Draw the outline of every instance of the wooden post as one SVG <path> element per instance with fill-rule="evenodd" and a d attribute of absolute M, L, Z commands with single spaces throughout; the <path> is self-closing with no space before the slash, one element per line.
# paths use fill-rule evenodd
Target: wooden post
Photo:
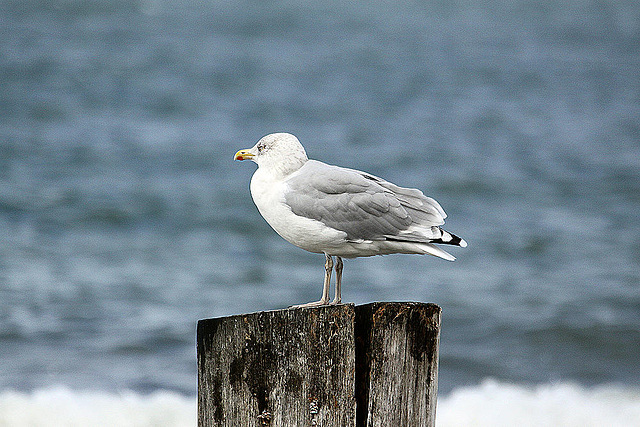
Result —
<path fill-rule="evenodd" d="M 353 305 L 339 305 L 318 308 L 281 310 L 198 321 L 198 388 L 199 426 L 310 426 L 315 424 L 325 426 L 352 426 L 355 415 L 355 380 L 354 313 Z"/>
<path fill-rule="evenodd" d="M 440 308 L 433 304 L 411 303 L 374 303 L 358 306 L 351 304 L 305 309 L 288 309 L 198 321 L 197 335 L 198 367 L 198 426 L 358 426 L 433 426 L 435 422 L 440 321 Z"/>
<path fill-rule="evenodd" d="M 356 307 L 356 346 L 357 426 L 367 427 L 380 426 L 434 426 L 437 396 L 438 376 L 438 360 L 441 308 L 434 304 L 412 303 L 373 303 Z"/>

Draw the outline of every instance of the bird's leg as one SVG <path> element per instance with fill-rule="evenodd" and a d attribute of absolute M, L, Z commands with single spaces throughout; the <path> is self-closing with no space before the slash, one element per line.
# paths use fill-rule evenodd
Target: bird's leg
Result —
<path fill-rule="evenodd" d="M 335 267 L 336 275 L 335 298 L 330 304 L 332 305 L 341 304 L 341 282 L 342 278 L 343 262 L 341 256 L 336 256 L 336 262 Z"/>
<path fill-rule="evenodd" d="M 330 282 L 333 266 L 333 260 L 331 256 L 325 253 L 326 262 L 325 263 L 325 275 L 322 298 L 320 299 L 321 305 L 325 305 L 328 303 L 329 299 Z"/>
<path fill-rule="evenodd" d="M 333 260 L 331 256 L 325 253 L 326 262 L 325 263 L 325 276 L 323 288 L 322 298 L 318 301 L 299 305 L 292 306 L 289 308 L 300 308 L 313 307 L 327 305 L 329 302 L 329 296 L 330 282 L 333 266 Z M 340 264 L 342 264 L 340 259 Z"/>

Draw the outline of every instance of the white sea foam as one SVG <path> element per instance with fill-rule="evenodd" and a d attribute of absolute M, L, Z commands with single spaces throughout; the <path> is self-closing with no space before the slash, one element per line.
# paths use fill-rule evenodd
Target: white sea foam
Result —
<path fill-rule="evenodd" d="M 510 427 L 514 426 L 525 427 L 529 426 L 584 427 L 596 426 L 635 427 L 640 426 L 640 390 L 620 386 L 606 385 L 589 388 L 568 382 L 540 385 L 533 387 L 503 383 L 493 380 L 486 380 L 478 386 L 460 388 L 447 395 L 439 398 L 436 419 L 436 427 L 470 427 L 475 426 Z"/>
<path fill-rule="evenodd" d="M 86 426 L 107 427 L 142 427 L 146 426 L 163 427 L 194 427 L 196 423 L 196 400 L 192 397 L 185 397 L 179 394 L 167 391 L 158 391 L 146 396 L 132 392 L 112 393 L 88 391 L 72 391 L 67 388 L 58 388 L 38 390 L 28 394 L 11 391 L 0 392 L 0 426 L 15 427 L 82 427 Z"/>
<path fill-rule="evenodd" d="M 571 383 L 546 384 L 533 387 L 503 383 L 492 380 L 487 380 L 477 386 L 461 388 L 439 398 L 436 421 L 437 427 L 508 426 L 523 426 L 586 427 L 593 426 L 640 427 L 640 390 L 621 386 L 607 385 L 589 388 Z M 28 394 L 9 391 L 0 392 L 0 426 L 17 427 L 73 427 L 77 426 L 118 427 L 141 427 L 146 426 L 169 427 L 196 427 L 196 399 L 167 391 L 159 391 L 146 396 L 132 392 L 117 393 L 76 391 L 61 387 L 52 389 L 41 389 Z"/>

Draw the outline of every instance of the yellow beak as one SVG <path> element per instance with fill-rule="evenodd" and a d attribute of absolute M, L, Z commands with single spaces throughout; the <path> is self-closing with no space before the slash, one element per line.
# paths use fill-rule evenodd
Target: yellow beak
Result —
<path fill-rule="evenodd" d="M 235 153 L 234 160 L 245 160 L 250 159 L 255 156 L 247 149 L 242 149 Z"/>

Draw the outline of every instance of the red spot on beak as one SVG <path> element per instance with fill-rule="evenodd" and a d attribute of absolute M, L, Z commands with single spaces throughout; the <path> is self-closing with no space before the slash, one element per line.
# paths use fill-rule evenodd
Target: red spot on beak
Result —
<path fill-rule="evenodd" d="M 235 154 L 234 159 L 235 160 L 244 160 L 249 159 L 254 156 L 253 155 L 249 150 L 240 150 Z"/>

